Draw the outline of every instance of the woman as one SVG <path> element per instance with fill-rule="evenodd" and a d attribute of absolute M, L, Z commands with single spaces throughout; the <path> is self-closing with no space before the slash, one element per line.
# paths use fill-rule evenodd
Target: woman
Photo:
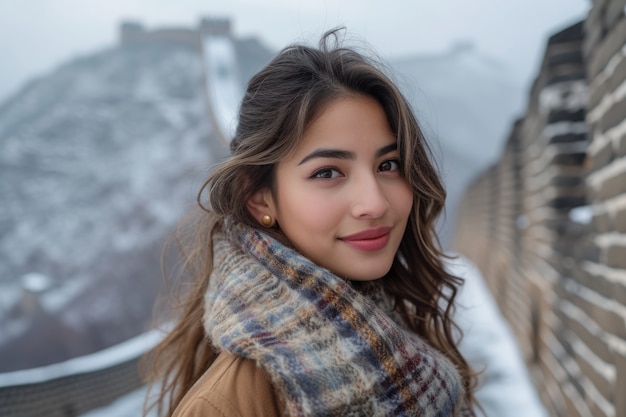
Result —
<path fill-rule="evenodd" d="M 433 225 L 445 201 L 445 192 L 429 157 L 428 147 L 408 103 L 391 81 L 367 59 L 353 50 L 337 47 L 335 30 L 325 35 L 318 49 L 300 45 L 287 47 L 250 81 L 240 109 L 238 126 L 231 148 L 232 156 L 213 171 L 204 185 L 209 200 L 190 228 L 195 239 L 185 250 L 185 270 L 194 280 L 174 328 L 157 348 L 151 360 L 155 376 L 164 381 L 157 405 L 175 416 L 472 416 L 474 375 L 456 347 L 451 316 L 456 290 L 461 280 L 445 272 Z"/>

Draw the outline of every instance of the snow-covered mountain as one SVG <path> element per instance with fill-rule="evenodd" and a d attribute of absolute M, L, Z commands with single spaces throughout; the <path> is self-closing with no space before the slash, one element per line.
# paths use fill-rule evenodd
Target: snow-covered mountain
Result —
<path fill-rule="evenodd" d="M 195 202 L 195 195 L 212 162 L 226 152 L 226 146 L 218 140 L 209 121 L 200 54 L 194 48 L 165 42 L 153 42 L 108 49 L 67 63 L 48 75 L 32 82 L 0 106 L 0 330 L 0 371 L 40 365 L 93 351 L 129 338 L 146 329 L 150 323 L 153 303 L 161 285 L 160 256 L 164 241 L 184 214 Z M 236 42 L 238 54 L 246 55 L 248 71 L 258 69 L 272 55 L 255 41 Z M 39 294 L 29 304 L 28 291 Z"/>
<path fill-rule="evenodd" d="M 164 41 L 114 47 L 75 60 L 32 82 L 0 106 L 0 372 L 51 363 L 104 348 L 143 332 L 150 324 L 153 303 L 161 285 L 160 257 L 164 241 L 184 214 L 195 202 L 195 195 L 212 162 L 227 152 L 211 125 L 204 87 L 202 60 L 196 48 Z M 428 135 L 441 164 L 449 195 L 448 221 L 453 220 L 454 209 L 468 181 L 496 157 L 514 113 L 521 108 L 520 87 L 508 78 L 506 70 L 471 48 L 461 46 L 441 55 L 407 57 L 390 62 Z M 243 85 L 273 54 L 255 39 L 235 40 L 238 75 Z"/>

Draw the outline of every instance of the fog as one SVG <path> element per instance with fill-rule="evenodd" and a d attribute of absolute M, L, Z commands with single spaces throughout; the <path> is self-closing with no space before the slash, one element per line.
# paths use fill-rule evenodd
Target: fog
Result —
<path fill-rule="evenodd" d="M 527 84 L 540 61 L 547 36 L 552 32 L 584 17 L 589 8 L 587 0 L 519 0 L 504 2 L 497 0 L 477 0 L 470 2 L 462 0 L 399 0 L 391 2 L 345 0 L 312 2 L 303 0 L 233 0 L 226 2 L 191 0 L 170 1 L 164 0 L 100 0 L 87 2 L 79 0 L 25 0 L 20 2 L 0 1 L 0 50 L 3 54 L 0 69 L 0 100 L 18 89 L 27 79 L 45 74 L 67 59 L 110 46 L 116 42 L 118 23 L 124 19 L 137 19 L 148 25 L 194 25 L 200 16 L 229 17 L 233 20 L 235 35 L 243 37 L 253 35 L 261 37 L 274 51 L 293 41 L 314 40 L 324 31 L 335 26 L 346 26 L 354 38 L 366 42 L 385 56 L 390 57 L 443 51 L 459 41 L 469 41 L 484 53 L 504 62 L 520 81 Z"/>

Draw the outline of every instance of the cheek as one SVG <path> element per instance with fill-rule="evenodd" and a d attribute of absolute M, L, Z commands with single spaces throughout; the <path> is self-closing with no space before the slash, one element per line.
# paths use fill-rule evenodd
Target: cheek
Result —
<path fill-rule="evenodd" d="M 303 191 L 290 194 L 289 198 L 282 201 L 279 207 L 280 211 L 281 221 L 290 225 L 313 232 L 329 230 L 337 226 L 337 221 L 343 217 L 343 205 L 340 199 L 319 193 Z"/>
<path fill-rule="evenodd" d="M 392 195 L 393 203 L 396 208 L 397 212 L 401 215 L 408 218 L 413 207 L 413 193 L 408 184 L 405 184 L 397 190 Z"/>

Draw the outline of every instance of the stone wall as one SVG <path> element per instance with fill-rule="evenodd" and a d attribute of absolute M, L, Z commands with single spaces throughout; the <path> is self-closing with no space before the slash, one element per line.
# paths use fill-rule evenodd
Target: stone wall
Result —
<path fill-rule="evenodd" d="M 527 112 L 513 127 L 500 161 L 479 177 L 468 190 L 462 204 L 455 242 L 456 250 L 465 254 L 480 267 L 503 312 L 514 330 L 545 404 L 553 416 L 626 416 L 626 275 L 626 20 L 624 16 L 625 0 L 595 0 L 585 21 L 565 29 L 549 38 L 542 65 L 530 92 Z"/>
<path fill-rule="evenodd" d="M 143 385 L 140 369 L 141 357 L 161 339 L 162 333 L 157 330 L 153 330 L 104 350 L 58 363 L 41 367 L 0 374 L 0 417 L 75 417 L 94 409 L 103 406 Z"/>
<path fill-rule="evenodd" d="M 120 396 L 126 394 L 139 387 L 143 384 L 139 370 L 139 358 L 134 358 L 125 362 L 112 365 L 108 367 L 90 372 L 69 374 L 61 377 L 35 383 L 0 387 L 0 415 L 4 417 L 34 417 L 38 416 L 55 417 L 73 417 L 78 416 L 96 408 L 107 405 Z"/>
<path fill-rule="evenodd" d="M 124 46 L 160 42 L 164 42 L 181 44 L 193 47 L 201 50 L 201 45 L 202 37 L 211 35 L 218 36 L 232 37 L 231 22 L 229 18 L 201 18 L 196 28 L 178 27 L 164 27 L 153 29 L 146 29 L 144 25 L 138 21 L 123 21 L 119 26 L 119 39 L 120 45 Z"/>

